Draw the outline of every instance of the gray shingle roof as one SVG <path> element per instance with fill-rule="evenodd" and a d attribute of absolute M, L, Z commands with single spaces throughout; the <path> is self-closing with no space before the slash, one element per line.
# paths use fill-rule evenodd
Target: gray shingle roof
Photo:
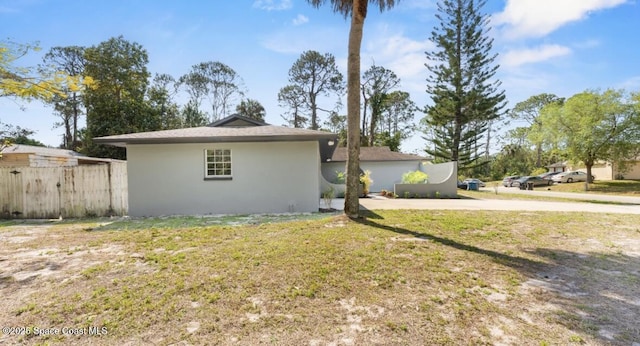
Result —
<path fill-rule="evenodd" d="M 94 138 L 94 142 L 102 144 L 109 144 L 117 146 L 126 146 L 126 144 L 153 144 L 176 143 L 199 143 L 222 142 L 254 142 L 277 141 L 304 141 L 324 139 L 334 139 L 338 137 L 334 134 L 329 132 L 269 125 L 255 126 L 232 128 L 234 127 L 200 127 L 158 131 L 126 134 Z"/>
<path fill-rule="evenodd" d="M 392 151 L 387 147 L 360 147 L 360 161 L 409 161 L 426 160 L 426 158 L 418 155 L 401 153 Z M 340 147 L 335 150 L 331 159 L 332 162 L 346 162 L 347 158 L 347 148 L 343 147 Z"/>

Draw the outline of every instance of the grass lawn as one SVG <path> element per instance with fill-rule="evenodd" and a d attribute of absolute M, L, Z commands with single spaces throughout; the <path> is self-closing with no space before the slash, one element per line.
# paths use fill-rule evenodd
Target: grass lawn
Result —
<path fill-rule="evenodd" d="M 597 180 L 593 183 L 589 184 L 589 191 L 585 191 L 585 187 L 584 182 L 568 183 L 555 184 L 549 187 L 550 191 L 566 192 L 587 193 L 607 194 L 636 196 L 640 194 L 640 180 L 624 180 L 602 181 Z M 502 186 L 502 181 L 493 181 L 491 182 L 486 182 L 486 187 L 491 188 L 495 186 Z M 536 187 L 537 190 L 542 188 L 547 189 L 547 187 Z"/>
<path fill-rule="evenodd" d="M 108 224 L 90 220 L 58 224 L 28 224 L 4 222 L 0 226 L 0 323 L 3 327 L 74 328 L 78 332 L 98 331 L 103 335 L 32 335 L 0 335 L 0 345 L 45 344 L 111 345 L 168 344 L 379 345 L 502 344 L 525 345 L 626 345 L 640 341 L 640 216 L 580 213 L 449 211 L 402 211 L 371 212 L 365 221 L 357 222 L 339 216 L 313 215 L 302 220 L 245 217 L 220 220 L 185 218 L 154 220 L 126 220 Z"/>
<path fill-rule="evenodd" d="M 626 180 L 604 181 L 599 181 L 597 180 L 593 183 L 589 184 L 589 191 L 585 191 L 584 186 L 584 182 L 571 183 L 555 184 L 549 188 L 551 191 L 572 192 L 607 194 L 626 195 L 635 196 L 640 195 L 640 181 L 636 180 Z"/>

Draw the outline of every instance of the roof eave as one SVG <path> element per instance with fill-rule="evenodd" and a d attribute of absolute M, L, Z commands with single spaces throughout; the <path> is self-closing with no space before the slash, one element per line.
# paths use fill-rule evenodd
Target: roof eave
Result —
<path fill-rule="evenodd" d="M 411 161 L 427 161 L 427 159 L 422 158 L 415 158 L 413 159 L 392 159 L 372 160 L 366 160 L 360 159 L 359 162 L 392 162 Z M 345 162 L 348 160 L 344 159 L 341 159 L 337 160 L 331 160 L 331 162 Z"/>
<path fill-rule="evenodd" d="M 106 137 L 100 138 L 94 138 L 94 142 L 100 144 L 104 144 L 121 147 L 125 147 L 131 144 L 186 144 L 201 143 L 256 142 L 275 142 L 298 141 L 316 141 L 322 139 L 337 139 L 337 135 L 329 133 L 325 135 L 319 134 L 311 136 L 307 135 L 266 136 L 219 136 L 197 137 L 184 137 L 162 138 L 110 138 Z"/>

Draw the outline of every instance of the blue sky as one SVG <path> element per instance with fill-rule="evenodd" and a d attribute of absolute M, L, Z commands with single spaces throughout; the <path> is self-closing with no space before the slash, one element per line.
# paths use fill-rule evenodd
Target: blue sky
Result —
<path fill-rule="evenodd" d="M 277 93 L 287 82 L 289 68 L 304 50 L 313 50 L 334 55 L 342 73 L 346 75 L 347 40 L 349 23 L 343 16 L 331 12 L 330 5 L 316 10 L 303 0 L 174 1 L 162 0 L 57 0 L 0 0 L 0 36 L 21 43 L 39 42 L 42 50 L 20 60 L 22 65 L 36 65 L 50 47 L 74 45 L 90 46 L 120 35 L 143 46 L 148 52 L 150 61 L 148 68 L 151 73 L 167 73 L 177 78 L 188 71 L 192 65 L 207 61 L 219 61 L 230 66 L 243 78 L 248 98 L 256 99 L 266 107 L 268 123 L 281 124 L 284 110 L 277 105 Z M 640 91 L 640 50 L 637 36 L 640 31 L 640 4 L 635 0 L 489 0 L 483 10 L 491 16 L 491 29 L 497 61 L 501 66 L 496 77 L 501 80 L 511 106 L 533 95 L 545 92 L 567 97 L 587 89 L 623 88 L 629 91 Z M 435 24 L 436 0 L 401 0 L 397 6 L 381 14 L 372 6 L 366 21 L 362 50 L 362 70 L 366 70 L 372 63 L 393 70 L 402 80 L 401 89 L 409 92 L 418 107 L 431 102 L 425 91 L 427 70 L 424 52 L 434 48 L 428 38 Z M 35 138 L 55 147 L 61 143 L 62 128 L 52 128 L 56 119 L 51 108 L 36 102 L 26 103 L 3 98 L 0 102 L 0 121 L 36 130 Z M 426 145 L 418 134 L 401 146 L 404 152 L 415 152 Z M 417 113 L 416 122 L 424 115 Z"/>

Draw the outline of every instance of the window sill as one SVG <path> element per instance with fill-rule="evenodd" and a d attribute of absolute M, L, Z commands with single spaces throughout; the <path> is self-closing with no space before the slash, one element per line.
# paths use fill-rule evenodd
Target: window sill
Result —
<path fill-rule="evenodd" d="M 230 176 L 228 177 L 206 177 L 205 176 L 204 181 L 209 181 L 230 180 L 234 179 Z"/>

